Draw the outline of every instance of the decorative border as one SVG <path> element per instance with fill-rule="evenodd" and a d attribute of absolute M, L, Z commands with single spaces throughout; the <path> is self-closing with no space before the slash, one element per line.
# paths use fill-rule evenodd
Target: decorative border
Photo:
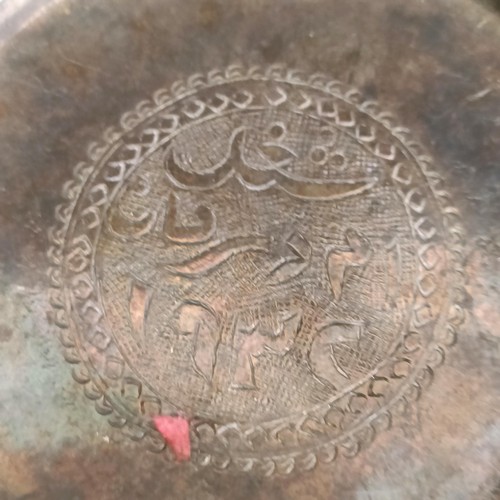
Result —
<path fill-rule="evenodd" d="M 395 125 L 393 117 L 380 109 L 375 101 L 363 102 L 358 90 L 344 90 L 343 85 L 317 73 L 308 78 L 301 72 L 276 65 L 262 71 L 259 67 L 244 68 L 234 65 L 223 71 L 212 71 L 205 77 L 200 74 L 193 75 L 185 82 L 175 82 L 169 91 L 162 89 L 155 93 L 152 101 L 141 101 L 134 111 L 124 114 L 120 122 L 121 128 L 107 128 L 102 142 L 90 144 L 88 151 L 89 161 L 80 163 L 75 167 L 73 179 L 64 184 L 62 194 L 66 201 L 56 208 L 56 225 L 49 230 L 50 247 L 48 254 L 50 265 L 48 274 L 51 288 L 50 301 L 53 311 L 53 320 L 60 330 L 60 338 L 65 350 L 65 360 L 74 365 L 73 378 L 83 386 L 86 396 L 95 402 L 96 411 L 107 416 L 112 426 L 120 428 L 134 440 L 146 440 L 151 451 L 163 451 L 165 445 L 160 435 L 151 427 L 145 427 L 144 422 L 133 417 L 125 407 L 121 408 L 109 400 L 104 390 L 96 384 L 78 349 L 70 330 L 70 317 L 63 292 L 64 285 L 62 279 L 65 238 L 81 191 L 94 170 L 96 164 L 125 135 L 158 113 L 158 108 L 166 107 L 206 87 L 250 79 L 305 85 L 330 94 L 356 108 L 378 123 L 393 137 L 398 140 L 420 168 L 441 211 L 444 227 L 450 242 L 447 275 L 454 286 L 450 293 L 453 297 L 445 325 L 438 329 L 438 335 L 419 370 L 411 372 L 408 382 L 395 397 L 348 431 L 329 442 L 318 445 L 316 449 L 267 457 L 238 458 L 204 454 L 195 455 L 195 459 L 202 466 L 212 464 L 216 469 L 225 470 L 231 465 L 244 472 L 254 469 L 267 476 L 276 471 L 285 475 L 295 469 L 308 470 L 314 467 L 318 460 L 330 464 L 338 454 L 354 456 L 371 442 L 379 431 L 391 427 L 393 417 L 406 411 L 407 406 L 418 399 L 422 390 L 432 381 L 434 369 L 444 361 L 445 348 L 455 343 L 458 329 L 465 319 L 465 311 L 461 305 L 464 295 L 463 285 L 464 281 L 463 252 L 465 237 L 458 212 L 451 204 L 451 195 L 443 189 L 443 179 L 432 169 L 431 160 L 420 146 L 409 138 L 409 130 Z M 213 432 L 208 424 L 202 424 L 192 436 L 195 441 L 205 432 Z M 376 376 L 370 383 L 369 389 L 375 396 L 378 391 L 376 384 L 379 380 Z M 216 433 L 221 440 L 234 429 L 228 427 Z M 401 175 L 401 183 L 406 179 Z"/>

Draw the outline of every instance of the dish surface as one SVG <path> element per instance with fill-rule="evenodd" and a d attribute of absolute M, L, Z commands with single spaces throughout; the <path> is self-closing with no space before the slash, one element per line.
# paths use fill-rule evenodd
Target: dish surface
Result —
<path fill-rule="evenodd" d="M 0 433 L 6 449 L 0 453 L 0 492 L 8 498 L 125 498 L 147 491 L 150 498 L 270 498 L 448 497 L 482 498 L 494 494 L 498 478 L 499 389 L 498 286 L 500 249 L 498 145 L 499 59 L 492 46 L 499 36 L 498 16 L 490 7 L 465 1 L 460 11 L 444 2 L 292 2 L 283 13 L 278 2 L 148 2 L 38 2 L 0 5 L 0 96 L 2 289 Z M 158 414 L 180 414 L 190 421 L 191 463 L 177 466 L 151 421 Z"/>

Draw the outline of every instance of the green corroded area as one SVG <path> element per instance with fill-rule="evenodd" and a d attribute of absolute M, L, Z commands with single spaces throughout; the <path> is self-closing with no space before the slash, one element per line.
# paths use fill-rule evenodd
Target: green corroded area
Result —
<path fill-rule="evenodd" d="M 71 378 L 71 371 L 62 354 L 62 348 L 57 337 L 57 332 L 43 319 L 49 309 L 43 294 L 38 291 L 20 286 L 7 286 L 0 295 L 0 370 L 0 440 L 4 449 L 39 449 L 56 450 L 63 446 L 76 446 L 82 441 L 102 440 L 110 429 L 106 421 L 98 416 L 83 394 L 81 387 Z"/>

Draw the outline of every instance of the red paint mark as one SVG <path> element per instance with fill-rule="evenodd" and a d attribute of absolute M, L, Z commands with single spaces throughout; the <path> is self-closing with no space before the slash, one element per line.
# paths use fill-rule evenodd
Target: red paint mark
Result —
<path fill-rule="evenodd" d="M 167 444 L 171 449 L 177 461 L 186 461 L 190 459 L 191 450 L 189 428 L 189 424 L 186 418 L 175 416 L 156 416 L 153 420 L 157 430 L 161 433 Z"/>

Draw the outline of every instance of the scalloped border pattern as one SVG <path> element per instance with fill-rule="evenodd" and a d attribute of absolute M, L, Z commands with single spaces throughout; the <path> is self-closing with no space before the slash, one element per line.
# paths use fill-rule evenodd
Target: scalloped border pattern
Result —
<path fill-rule="evenodd" d="M 154 115 L 158 109 L 196 92 L 200 88 L 245 79 L 268 79 L 308 85 L 317 89 L 331 93 L 356 107 L 381 124 L 410 152 L 428 180 L 432 192 L 440 207 L 450 243 L 448 249 L 451 256 L 449 272 L 453 288 L 453 299 L 446 325 L 438 334 L 434 348 L 420 372 L 415 374 L 410 389 L 403 391 L 379 411 L 369 416 L 365 422 L 338 444 L 328 443 L 304 454 L 259 458 L 232 459 L 228 457 L 219 459 L 205 455 L 194 456 L 195 460 L 200 466 L 212 465 L 219 470 L 225 470 L 231 466 L 244 473 L 253 470 L 268 477 L 274 473 L 288 474 L 295 470 L 307 471 L 312 469 L 318 462 L 331 463 L 339 454 L 351 458 L 372 442 L 378 432 L 391 427 L 393 419 L 406 411 L 407 407 L 419 398 L 422 390 L 432 381 L 434 371 L 444 360 L 446 347 L 452 346 L 456 341 L 459 329 L 465 320 L 465 311 L 462 305 L 464 298 L 464 255 L 465 235 L 458 210 L 452 206 L 452 197 L 444 188 L 442 178 L 432 169 L 432 161 L 420 145 L 412 140 L 408 129 L 396 126 L 394 118 L 373 101 L 364 102 L 359 91 L 353 89 L 345 90 L 343 84 L 319 73 L 308 77 L 301 71 L 287 69 L 281 65 L 274 65 L 264 69 L 254 66 L 247 69 L 239 65 L 231 65 L 225 71 L 213 70 L 206 75 L 196 74 L 184 81 L 176 81 L 169 90 L 161 89 L 154 93 L 153 99 L 140 102 L 134 110 L 123 115 L 118 128 L 109 128 L 104 132 L 102 141 L 90 144 L 88 150 L 88 161 L 77 164 L 74 169 L 73 178 L 63 185 L 62 194 L 65 201 L 55 208 L 55 224 L 49 231 L 50 246 L 48 253 L 50 265 L 48 272 L 53 321 L 59 329 L 59 336 L 64 349 L 66 361 L 73 365 L 73 378 L 84 387 L 85 396 L 94 401 L 97 412 L 108 417 L 111 425 L 122 429 L 124 433 L 135 440 L 146 440 L 149 449 L 158 452 L 165 450 L 165 443 L 154 429 L 145 430 L 144 426 L 110 404 L 102 390 L 92 383 L 90 372 L 83 365 L 69 328 L 69 319 L 61 291 L 63 284 L 61 280 L 64 240 L 79 193 L 94 169 L 94 165 L 119 138 Z"/>

